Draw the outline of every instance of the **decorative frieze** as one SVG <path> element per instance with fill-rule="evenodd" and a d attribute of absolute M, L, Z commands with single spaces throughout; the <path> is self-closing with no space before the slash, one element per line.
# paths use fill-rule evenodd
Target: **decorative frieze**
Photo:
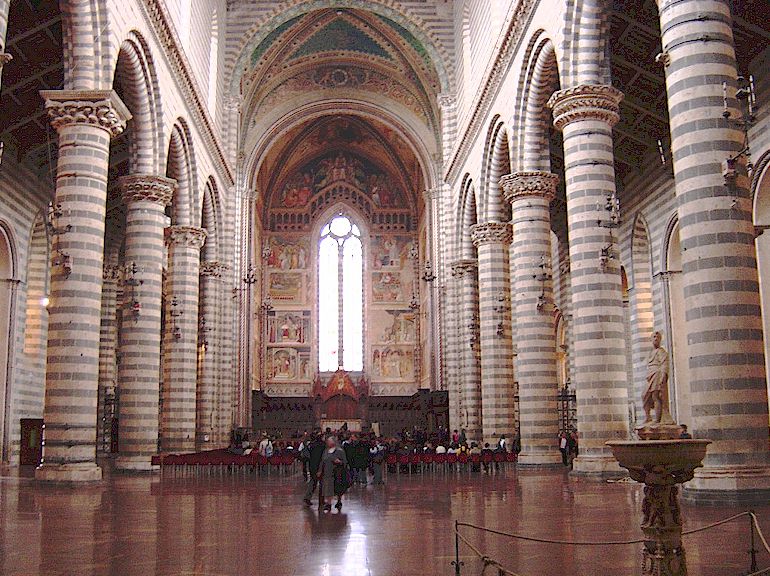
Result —
<path fill-rule="evenodd" d="M 177 185 L 176 181 L 172 179 L 160 176 L 150 175 L 130 175 L 118 178 L 117 185 L 121 191 L 124 203 L 128 205 L 135 202 L 150 202 L 159 204 L 166 206 L 170 203 Z"/>
<path fill-rule="evenodd" d="M 220 278 L 226 274 L 230 269 L 230 267 L 218 261 L 209 261 L 205 262 L 201 262 L 199 272 L 201 276 L 216 278 Z"/>
<path fill-rule="evenodd" d="M 205 242 L 207 235 L 206 229 L 188 226 L 182 226 L 178 225 L 165 228 L 165 240 L 167 245 L 170 244 L 183 245 L 188 247 L 200 249 Z"/>
<path fill-rule="evenodd" d="M 469 273 L 475 272 L 479 266 L 475 260 L 459 260 L 451 263 L 451 273 L 453 277 L 461 277 Z"/>
<path fill-rule="evenodd" d="M 623 98 L 623 93 L 610 85 L 591 85 L 585 84 L 555 92 L 548 101 L 547 106 L 553 110 L 554 126 L 561 131 L 569 123 L 582 120 L 598 120 L 613 126 L 619 121 L 620 103 Z"/>
<path fill-rule="evenodd" d="M 500 184 L 504 192 L 505 198 L 508 202 L 513 202 L 518 199 L 530 196 L 534 196 L 546 198 L 549 202 L 554 199 L 559 178 L 556 174 L 542 171 L 531 171 L 527 172 L 518 172 L 500 177 Z"/>
<path fill-rule="evenodd" d="M 126 126 L 126 122 L 131 118 L 131 114 L 113 90 L 104 91 L 50 90 L 52 91 L 41 91 L 52 127 L 58 130 L 65 126 L 76 124 L 86 124 L 99 127 L 109 132 L 112 138 L 122 133 Z"/>
<path fill-rule="evenodd" d="M 488 222 L 475 225 L 471 228 L 472 243 L 477 247 L 486 244 L 509 244 L 512 240 L 512 229 L 510 223 L 505 222 Z"/>

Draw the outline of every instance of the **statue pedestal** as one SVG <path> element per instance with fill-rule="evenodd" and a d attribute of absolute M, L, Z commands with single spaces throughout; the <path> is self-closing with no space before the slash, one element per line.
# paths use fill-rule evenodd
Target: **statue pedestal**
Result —
<path fill-rule="evenodd" d="M 612 450 L 621 467 L 626 468 L 632 479 L 645 485 L 642 512 L 643 518 L 641 527 L 645 537 L 642 553 L 643 567 L 642 576 L 687 576 L 685 552 L 681 542 L 682 522 L 678 498 L 678 485 L 693 479 L 695 469 L 701 466 L 710 440 L 677 440 L 610 441 L 606 443 Z"/>

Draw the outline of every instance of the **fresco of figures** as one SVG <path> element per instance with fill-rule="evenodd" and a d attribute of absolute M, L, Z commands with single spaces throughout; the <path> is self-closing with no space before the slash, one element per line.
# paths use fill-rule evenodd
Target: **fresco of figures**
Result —
<path fill-rule="evenodd" d="M 272 269 L 285 270 L 303 270 L 308 267 L 308 263 L 310 251 L 306 240 L 293 240 L 272 236 L 268 240 L 266 251 L 266 256 L 267 266 Z"/>
<path fill-rule="evenodd" d="M 417 319 L 415 313 L 410 310 L 373 310 L 370 316 L 372 325 L 375 331 L 374 344 L 412 344 L 416 343 L 417 337 Z"/>
<path fill-rule="evenodd" d="M 389 177 L 376 166 L 367 160 L 354 155 L 336 151 L 315 160 L 302 167 L 287 179 L 278 197 L 279 207 L 291 209 L 301 209 L 306 207 L 314 195 L 332 184 L 343 183 L 353 186 L 368 195 L 377 208 L 390 208 L 404 205 L 404 196 L 397 184 L 393 183 Z"/>
<path fill-rule="evenodd" d="M 310 311 L 303 311 L 301 312 L 271 312 L 269 316 L 268 325 L 268 343 L 293 344 L 305 344 L 309 343 L 310 337 Z"/>
<path fill-rule="evenodd" d="M 304 274 L 297 272 L 270 272 L 268 283 L 268 290 L 273 301 L 291 304 L 302 304 L 305 300 Z"/>
<path fill-rule="evenodd" d="M 309 381 L 312 377 L 313 370 L 309 351 L 300 351 L 294 348 L 268 348 L 267 361 L 267 379 L 273 381 Z"/>
<path fill-rule="evenodd" d="M 372 364 L 371 368 L 372 380 L 381 381 L 412 381 L 415 375 L 414 368 L 414 349 L 410 347 L 406 348 L 402 347 L 374 346 L 372 353 Z"/>

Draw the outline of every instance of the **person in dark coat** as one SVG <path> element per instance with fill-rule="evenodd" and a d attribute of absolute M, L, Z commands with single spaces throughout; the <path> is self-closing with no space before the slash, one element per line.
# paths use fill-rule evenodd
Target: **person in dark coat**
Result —
<path fill-rule="evenodd" d="M 355 469 L 354 477 L 356 482 L 360 484 L 366 485 L 368 481 L 367 476 L 367 470 L 369 463 L 369 442 L 361 437 L 354 445 L 352 453 L 353 457 L 351 463 L 351 468 Z"/>
<path fill-rule="evenodd" d="M 336 495 L 337 501 L 334 507 L 341 511 L 342 505 L 342 497 L 349 487 L 348 468 L 348 460 L 345 451 L 337 445 L 337 441 L 335 437 L 331 436 L 326 439 L 326 444 L 321 461 L 318 477 L 321 482 L 321 492 L 324 504 L 323 511 L 327 512 L 331 511 L 331 500 Z"/>
<path fill-rule="evenodd" d="M 307 452 L 307 462 L 310 480 L 304 498 L 304 503 L 308 506 L 312 505 L 311 499 L 318 485 L 318 475 L 322 458 L 324 453 L 325 446 L 320 434 L 314 434 L 310 440 L 306 448 Z M 322 504 L 322 498 L 319 490 L 319 508 Z"/>

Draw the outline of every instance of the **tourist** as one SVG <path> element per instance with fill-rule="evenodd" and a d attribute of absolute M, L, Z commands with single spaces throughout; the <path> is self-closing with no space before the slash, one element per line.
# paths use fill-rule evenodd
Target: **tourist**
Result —
<path fill-rule="evenodd" d="M 466 429 L 462 428 L 459 436 L 458 443 L 461 446 L 466 445 L 467 447 L 467 436 Z"/>
<path fill-rule="evenodd" d="M 447 448 L 442 444 L 444 443 L 440 443 L 436 446 L 435 450 L 435 454 L 446 454 L 447 452 Z"/>
<path fill-rule="evenodd" d="M 489 448 L 489 443 L 485 443 L 484 450 L 480 449 L 477 443 L 473 442 L 471 445 L 469 452 L 471 457 L 476 456 L 481 457 L 482 453 L 489 452 L 491 455 L 491 451 Z M 471 472 L 479 472 L 481 468 L 481 464 L 471 462 Z M 488 473 L 489 469 L 488 464 L 484 463 L 484 471 Z"/>
<path fill-rule="evenodd" d="M 451 444 L 459 444 L 460 437 L 457 429 L 454 429 L 451 438 Z"/>
<path fill-rule="evenodd" d="M 309 441 L 309 437 L 307 431 L 305 431 L 302 436 L 299 444 L 297 448 L 298 458 L 302 464 L 302 472 L 304 480 L 307 482 L 309 478 L 308 466 L 309 452 L 307 448 Z"/>
<path fill-rule="evenodd" d="M 688 426 L 684 424 L 680 424 L 680 432 L 679 439 L 692 439 L 692 435 L 688 432 Z"/>
<path fill-rule="evenodd" d="M 309 484 L 304 498 L 304 502 L 308 507 L 312 504 L 311 499 L 318 485 L 318 475 L 322 458 L 324 454 L 325 446 L 320 434 L 314 434 L 308 443 L 306 448 L 307 452 L 307 465 L 309 476 Z M 321 495 L 319 492 L 319 508 L 322 503 Z"/>
<path fill-rule="evenodd" d="M 353 444 L 352 455 L 352 459 L 349 460 L 351 467 L 354 471 L 353 477 L 355 482 L 363 485 L 367 485 L 367 470 L 369 463 L 369 443 L 363 438 L 358 438 Z"/>
<path fill-rule="evenodd" d="M 507 442 L 507 438 L 505 434 L 500 434 L 500 435 L 497 448 L 499 452 L 503 452 L 503 453 L 507 452 L 507 447 L 506 449 Z"/>
<path fill-rule="evenodd" d="M 381 438 L 377 438 L 369 450 L 371 466 L 373 475 L 373 483 L 376 485 L 380 485 L 384 484 L 383 477 L 383 471 L 386 453 L 386 448 Z"/>
<path fill-rule="evenodd" d="M 321 481 L 321 492 L 323 500 L 323 512 L 331 512 L 331 499 L 336 496 L 337 500 L 335 507 L 338 511 L 342 509 L 342 497 L 349 487 L 348 470 L 348 460 L 345 451 L 337 445 L 337 439 L 333 436 L 329 436 L 326 440 L 326 447 L 323 453 L 317 478 Z"/>
<path fill-rule="evenodd" d="M 564 466 L 568 466 L 569 462 L 568 447 L 568 441 L 566 433 L 562 431 L 559 434 L 559 449 L 561 453 L 562 457 L 562 461 Z"/>
<path fill-rule="evenodd" d="M 273 444 L 270 438 L 267 433 L 263 433 L 263 436 L 258 448 L 258 454 L 266 458 L 270 458 L 273 454 L 274 450 Z"/>

